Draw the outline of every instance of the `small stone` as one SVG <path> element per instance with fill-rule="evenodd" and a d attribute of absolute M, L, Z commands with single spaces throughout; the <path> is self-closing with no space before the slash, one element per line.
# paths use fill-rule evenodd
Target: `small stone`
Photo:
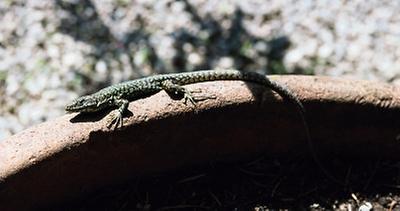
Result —
<path fill-rule="evenodd" d="M 263 53 L 268 51 L 268 45 L 264 42 L 262 42 L 258 41 L 260 42 L 255 43 L 254 47 L 257 51 L 262 52 L 263 52 Z"/>
<path fill-rule="evenodd" d="M 300 49 L 297 49 L 293 50 L 287 53 L 285 57 L 285 62 L 291 64 L 293 64 L 299 62 L 302 58 L 303 60 L 303 53 Z"/>
<path fill-rule="evenodd" d="M 96 70 L 98 74 L 106 74 L 107 69 L 107 65 L 103 60 L 99 60 L 96 64 L 95 66 L 95 70 Z"/>
<path fill-rule="evenodd" d="M 347 54 L 347 58 L 353 61 L 356 61 L 360 56 L 362 50 L 360 46 L 361 45 L 349 45 L 348 47 Z"/>
<path fill-rule="evenodd" d="M 333 51 L 332 46 L 330 45 L 325 44 L 327 45 L 322 45 L 318 50 L 318 56 L 322 58 L 327 58 L 331 56 Z"/>
<path fill-rule="evenodd" d="M 25 87 L 32 96 L 36 96 L 40 95 L 47 85 L 47 84 L 49 81 L 48 77 L 45 72 L 44 74 L 35 75 L 35 76 L 28 78 L 28 79 L 24 84 Z"/>
<path fill-rule="evenodd" d="M 300 48 L 302 50 L 303 54 L 307 56 L 311 56 L 315 55 L 316 50 L 318 46 L 318 44 L 317 40 L 313 39 L 311 39 L 301 45 Z"/>
<path fill-rule="evenodd" d="M 229 57 L 222 57 L 218 62 L 217 66 L 218 68 L 227 69 L 232 68 L 234 63 L 233 59 Z"/>
<path fill-rule="evenodd" d="M 173 2 L 171 5 L 171 8 L 172 12 L 177 13 L 183 12 L 185 8 L 185 4 L 184 2 L 176 1 L 177 2 Z"/>
<path fill-rule="evenodd" d="M 372 210 L 373 207 L 371 203 L 369 202 L 365 202 L 359 207 L 358 211 L 368 211 Z"/>
<path fill-rule="evenodd" d="M 197 65 L 201 64 L 202 60 L 203 61 L 201 56 L 197 53 L 193 52 L 194 53 L 190 53 L 188 57 L 189 64 L 190 62 L 193 65 Z"/>
<path fill-rule="evenodd" d="M 67 66 L 80 66 L 79 64 L 83 63 L 82 62 L 82 56 L 81 58 L 80 54 L 74 52 L 70 52 L 66 54 L 63 58 L 63 64 Z"/>
<path fill-rule="evenodd" d="M 54 45 L 49 45 L 47 48 L 47 52 L 48 56 L 54 59 L 58 59 L 60 56 L 60 51 L 58 46 Z"/>

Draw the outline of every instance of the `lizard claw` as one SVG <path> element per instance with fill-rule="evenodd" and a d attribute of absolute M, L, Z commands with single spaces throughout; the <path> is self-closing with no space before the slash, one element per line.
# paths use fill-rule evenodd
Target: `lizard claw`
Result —
<path fill-rule="evenodd" d="M 188 101 L 194 106 L 196 106 L 196 102 L 194 98 L 191 94 L 190 92 L 185 92 L 184 95 L 184 103 L 187 104 L 188 102 Z"/>
<path fill-rule="evenodd" d="M 186 91 L 184 94 L 184 103 L 187 104 L 188 100 L 192 105 L 196 106 L 196 104 L 199 100 L 200 101 L 211 99 L 215 99 L 218 97 L 214 96 L 194 96 L 192 95 L 193 91 Z M 199 92 L 201 92 L 200 90 Z"/>
<path fill-rule="evenodd" d="M 115 130 L 123 126 L 122 114 L 118 111 L 115 111 L 118 113 L 114 113 L 116 112 L 110 114 L 110 116 L 107 126 L 107 128 L 111 129 L 114 124 L 114 130 Z"/>

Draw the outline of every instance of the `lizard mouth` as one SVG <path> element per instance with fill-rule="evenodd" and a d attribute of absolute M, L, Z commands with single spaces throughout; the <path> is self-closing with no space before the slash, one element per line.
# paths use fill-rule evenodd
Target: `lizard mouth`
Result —
<path fill-rule="evenodd" d="M 67 113 L 70 113 L 82 111 L 88 108 L 89 107 L 91 106 L 85 105 L 80 105 L 76 102 L 72 102 L 72 103 L 66 106 L 65 107 L 65 111 L 67 111 Z"/>
<path fill-rule="evenodd" d="M 78 112 L 87 110 L 88 108 L 88 106 L 79 106 L 69 105 L 65 107 L 65 111 L 68 113 Z"/>
<path fill-rule="evenodd" d="M 74 105 L 68 105 L 65 107 L 65 111 L 68 113 L 72 113 L 77 111 L 78 109 L 79 108 L 72 106 Z"/>
<path fill-rule="evenodd" d="M 89 112 L 96 111 L 97 105 L 98 104 L 87 104 L 87 103 L 83 105 L 77 105 L 73 103 L 71 104 L 66 106 L 65 109 L 66 113 L 83 112 Z"/>

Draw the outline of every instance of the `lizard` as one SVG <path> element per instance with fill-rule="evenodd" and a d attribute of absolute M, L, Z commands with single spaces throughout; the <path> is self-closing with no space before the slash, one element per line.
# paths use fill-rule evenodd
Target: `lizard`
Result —
<path fill-rule="evenodd" d="M 254 72 L 244 72 L 236 70 L 203 70 L 201 71 L 189 72 L 165 74 L 156 75 L 120 83 L 102 89 L 95 93 L 79 97 L 65 107 L 65 110 L 69 113 L 75 112 L 90 113 L 100 111 L 108 108 L 117 107 L 117 113 L 108 124 L 109 128 L 115 122 L 115 129 L 123 126 L 123 115 L 127 110 L 130 101 L 150 96 L 162 90 L 170 94 L 183 96 L 185 104 L 189 102 L 195 105 L 196 101 L 191 92 L 182 85 L 184 85 L 208 81 L 227 80 L 238 80 L 252 82 L 266 87 L 276 92 L 285 99 L 291 102 L 296 106 L 302 120 L 303 125 L 306 131 L 307 139 L 310 135 L 305 115 L 305 108 L 296 95 L 284 86 L 268 79 L 267 76 Z"/>
<path fill-rule="evenodd" d="M 163 74 L 146 77 L 124 82 L 104 88 L 92 94 L 79 97 L 65 107 L 65 110 L 70 113 L 75 112 L 88 113 L 97 112 L 108 108 L 117 107 L 117 114 L 112 117 L 107 127 L 110 128 L 115 122 L 115 129 L 123 126 L 123 115 L 128 109 L 129 102 L 150 96 L 163 90 L 170 94 L 183 96 L 185 105 L 188 101 L 194 105 L 196 102 L 191 91 L 182 86 L 190 84 L 209 81 L 230 80 L 237 80 L 250 82 L 258 84 L 270 89 L 277 93 L 284 99 L 292 103 L 295 107 L 300 117 L 310 151 L 313 159 L 325 175 L 333 181 L 338 182 L 338 180 L 325 169 L 314 150 L 309 128 L 306 117 L 306 112 L 302 103 L 296 95 L 289 89 L 285 86 L 269 79 L 267 76 L 254 72 L 244 72 L 237 70 L 203 70 L 201 71 Z"/>

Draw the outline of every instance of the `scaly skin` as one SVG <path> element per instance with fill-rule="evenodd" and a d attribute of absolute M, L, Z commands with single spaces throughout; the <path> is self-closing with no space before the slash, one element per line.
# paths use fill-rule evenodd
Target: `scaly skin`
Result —
<path fill-rule="evenodd" d="M 162 90 L 169 92 L 167 93 L 183 95 L 186 103 L 188 101 L 195 105 L 195 100 L 189 91 L 181 86 L 184 85 L 207 81 L 226 80 L 238 80 L 247 81 L 259 84 L 271 89 L 294 104 L 297 108 L 302 118 L 305 127 L 308 128 L 305 117 L 305 110 L 302 104 L 294 94 L 285 87 L 275 82 L 269 80 L 266 76 L 252 72 L 243 72 L 235 70 L 206 70 L 202 71 L 180 73 L 157 75 L 116 84 L 105 88 L 93 94 L 80 97 L 64 108 L 69 112 L 95 112 L 112 107 L 118 107 L 118 113 L 109 124 L 109 128 L 115 122 L 115 129 L 122 125 L 122 118 L 127 109 L 129 102 L 134 100 L 152 95 Z"/>

